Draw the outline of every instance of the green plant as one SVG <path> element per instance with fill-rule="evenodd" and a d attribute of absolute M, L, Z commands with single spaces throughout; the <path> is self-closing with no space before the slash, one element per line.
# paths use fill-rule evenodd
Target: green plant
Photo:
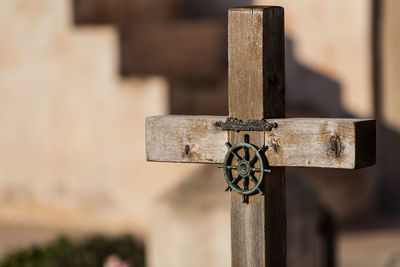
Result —
<path fill-rule="evenodd" d="M 133 267 L 144 267 L 144 245 L 130 236 L 122 236 L 114 238 L 99 235 L 95 235 L 83 240 L 75 242 L 65 237 L 62 237 L 44 246 L 34 246 L 30 248 L 14 252 L 8 255 L 0 261 L 0 267 L 90 267 L 99 267 L 103 266 L 104 260 L 109 256 L 113 254 L 117 255 Z"/>

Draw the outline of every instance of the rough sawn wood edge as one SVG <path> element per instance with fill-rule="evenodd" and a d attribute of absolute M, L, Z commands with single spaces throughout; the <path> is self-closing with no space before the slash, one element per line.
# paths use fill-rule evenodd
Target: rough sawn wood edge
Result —
<path fill-rule="evenodd" d="M 269 132 L 265 132 L 265 143 L 269 148 L 266 153 L 270 166 L 284 166 L 338 168 L 351 169 L 367 167 L 375 164 L 376 137 L 375 120 L 367 119 L 333 119 L 311 118 L 287 118 L 285 119 L 273 119 L 267 120 L 277 122 L 278 127 Z M 223 163 L 226 151 L 227 133 L 215 125 L 217 121 L 225 121 L 226 116 L 201 116 L 168 115 L 164 116 L 154 116 L 146 118 L 146 145 L 147 161 L 174 162 L 211 163 Z"/>

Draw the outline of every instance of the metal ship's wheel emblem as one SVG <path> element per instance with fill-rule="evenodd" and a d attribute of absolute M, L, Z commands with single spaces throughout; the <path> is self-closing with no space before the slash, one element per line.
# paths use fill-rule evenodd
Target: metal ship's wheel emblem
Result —
<path fill-rule="evenodd" d="M 259 148 L 249 143 L 249 136 L 245 134 L 243 143 L 239 143 L 233 146 L 229 142 L 225 143 L 228 148 L 223 165 L 217 166 L 224 169 L 224 175 L 228 186 L 225 191 L 232 190 L 243 195 L 243 202 L 248 203 L 249 196 L 259 193 L 263 194 L 261 185 L 263 184 L 264 173 L 270 173 L 271 170 L 268 168 L 263 151 L 266 147 Z"/>

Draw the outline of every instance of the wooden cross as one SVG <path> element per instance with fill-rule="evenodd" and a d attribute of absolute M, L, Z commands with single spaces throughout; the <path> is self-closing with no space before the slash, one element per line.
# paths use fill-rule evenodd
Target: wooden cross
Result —
<path fill-rule="evenodd" d="M 354 169 L 366 167 L 375 164 L 375 120 L 353 119 L 285 118 L 284 25 L 284 11 L 282 7 L 268 6 L 264 7 L 257 6 L 229 9 L 228 45 L 229 51 L 229 116 L 244 121 L 265 119 L 269 122 L 274 122 L 278 126 L 267 131 L 249 131 L 241 132 L 221 130 L 219 122 L 225 121 L 227 117 L 215 116 L 156 116 L 146 118 L 146 141 L 147 157 L 148 161 L 207 163 L 223 163 L 227 150 L 225 145 L 227 141 L 233 145 L 243 141 L 243 133 L 248 134 L 251 143 L 258 147 L 269 147 L 264 152 L 272 172 L 265 175 L 263 187 L 264 195 L 256 194 L 249 197 L 248 204 L 243 204 L 242 195 L 232 191 L 231 196 L 231 222 L 232 266 L 255 266 L 282 267 L 286 266 L 286 220 L 285 167 L 316 167 Z"/>

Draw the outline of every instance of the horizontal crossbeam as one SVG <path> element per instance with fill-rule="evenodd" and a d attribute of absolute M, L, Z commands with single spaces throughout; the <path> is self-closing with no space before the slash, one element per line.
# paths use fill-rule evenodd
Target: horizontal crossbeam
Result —
<path fill-rule="evenodd" d="M 264 145 L 269 146 L 265 152 L 270 166 L 315 167 L 353 169 L 365 167 L 375 164 L 375 132 L 375 120 L 365 119 L 332 119 L 310 118 L 287 118 L 285 119 L 268 119 L 269 122 L 277 122 L 277 127 L 265 132 Z M 146 141 L 147 159 L 151 161 L 174 162 L 209 163 L 223 163 L 227 150 L 225 143 L 228 139 L 228 134 L 217 126 L 217 122 L 226 120 L 225 116 L 171 116 L 155 116 L 146 118 Z"/>

